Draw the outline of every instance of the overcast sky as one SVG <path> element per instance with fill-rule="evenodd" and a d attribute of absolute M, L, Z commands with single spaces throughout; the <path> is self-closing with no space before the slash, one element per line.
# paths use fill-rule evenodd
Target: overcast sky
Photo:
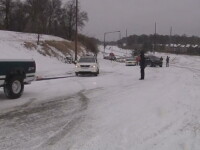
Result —
<path fill-rule="evenodd" d="M 173 28 L 173 34 L 180 34 L 195 35 L 200 36 L 200 0 L 79 0 L 81 5 L 81 9 L 88 13 L 89 21 L 86 25 L 82 32 L 90 36 L 98 38 L 102 40 L 104 32 L 120 30 L 123 37 L 128 29 L 128 35 L 137 34 L 150 34 L 154 33 L 154 25 L 157 21 L 157 32 L 160 34 L 170 34 L 170 26 L 174 27 Z M 107 37 L 111 40 L 115 40 L 119 38 L 119 33 L 111 34 Z"/>

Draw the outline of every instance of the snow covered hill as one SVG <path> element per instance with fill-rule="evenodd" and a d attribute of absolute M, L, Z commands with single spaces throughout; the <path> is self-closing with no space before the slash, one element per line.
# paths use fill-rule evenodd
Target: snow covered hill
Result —
<path fill-rule="evenodd" d="M 47 76 L 64 75 L 74 71 L 73 70 L 74 65 L 67 65 L 64 63 L 64 59 L 67 55 L 71 55 L 74 56 L 73 45 L 73 43 L 64 39 L 58 37 L 46 35 L 41 35 L 40 38 L 40 45 L 37 45 L 37 35 L 35 34 L 24 33 L 5 31 L 0 31 L 0 59 L 33 59 L 36 61 L 37 71 L 37 76 Z M 82 50 L 84 53 L 84 48 L 80 47 Z M 61 49 L 57 49 L 57 47 L 59 48 Z"/>

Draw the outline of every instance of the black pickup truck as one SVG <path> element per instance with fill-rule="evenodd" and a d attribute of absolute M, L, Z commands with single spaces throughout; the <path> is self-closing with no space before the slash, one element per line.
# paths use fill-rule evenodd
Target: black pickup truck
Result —
<path fill-rule="evenodd" d="M 146 60 L 146 66 L 154 67 L 158 66 L 162 67 L 163 66 L 163 62 L 160 58 L 153 55 L 148 55 L 150 56 L 145 56 Z"/>
<path fill-rule="evenodd" d="M 0 87 L 2 87 L 4 88 L 4 92 L 7 97 L 13 99 L 19 98 L 22 94 L 24 90 L 24 86 L 25 84 L 29 84 L 33 81 L 35 80 L 36 65 L 34 60 L 10 60 L 0 59 Z"/>

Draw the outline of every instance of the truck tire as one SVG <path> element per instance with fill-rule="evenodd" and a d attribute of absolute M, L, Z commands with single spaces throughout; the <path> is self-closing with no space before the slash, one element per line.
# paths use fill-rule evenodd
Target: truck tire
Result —
<path fill-rule="evenodd" d="M 11 99 L 15 99 L 19 98 L 22 94 L 24 90 L 24 87 L 23 78 L 19 76 L 15 76 L 13 77 L 7 81 L 4 87 L 4 92 L 6 96 L 7 97 Z"/>
<path fill-rule="evenodd" d="M 99 74 L 98 70 L 95 74 L 94 72 L 94 76 L 98 76 Z"/>

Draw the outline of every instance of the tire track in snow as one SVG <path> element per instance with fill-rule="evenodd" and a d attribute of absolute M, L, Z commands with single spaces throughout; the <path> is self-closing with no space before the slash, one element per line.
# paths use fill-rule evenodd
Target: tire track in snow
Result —
<path fill-rule="evenodd" d="M 180 68 L 187 69 L 194 72 L 195 71 L 196 72 L 200 72 L 200 69 L 190 67 L 186 66 L 182 66 L 176 65 L 172 64 L 174 65 L 170 65 L 172 66 Z"/>
<path fill-rule="evenodd" d="M 11 111 L 4 113 L 0 114 L 0 124 L 1 126 L 0 131 L 5 128 L 4 132 L 0 136 L 1 141 L 0 144 L 0 149 L 22 149 L 19 147 L 26 147 L 27 145 L 34 146 L 34 141 L 35 137 L 42 140 L 37 141 L 42 143 L 39 145 L 43 146 L 54 145 L 67 135 L 72 129 L 80 125 L 84 118 L 84 111 L 88 108 L 89 100 L 84 94 L 84 91 L 81 91 L 71 96 L 59 98 L 38 104 L 32 104 L 33 101 L 31 101 L 25 105 L 16 107 Z M 48 139 L 45 143 L 44 139 Z M 16 137 L 19 133 L 20 136 Z M 53 135 L 50 138 L 49 135 Z"/>
<path fill-rule="evenodd" d="M 189 64 L 179 64 L 179 62 L 175 62 L 176 58 L 175 58 L 171 61 L 174 63 L 171 63 L 171 66 L 175 67 L 180 68 L 186 69 L 192 72 L 198 74 L 196 75 L 200 76 L 200 68 L 195 68 L 187 65 L 191 65 Z M 183 67 L 183 65 L 184 65 L 184 66 Z"/>
<path fill-rule="evenodd" d="M 84 115 L 83 111 L 87 109 L 89 101 L 89 99 L 84 95 L 84 91 L 79 91 L 81 92 L 77 93 L 77 96 L 73 98 L 78 98 L 81 103 L 81 106 L 74 112 L 72 113 L 74 113 L 74 117 L 69 121 L 64 124 L 66 125 L 64 125 L 55 132 L 56 133 L 52 135 L 45 143 L 41 144 L 40 148 L 44 148 L 55 145 L 56 144 L 66 136 L 67 136 L 67 135 L 72 129 L 76 128 L 81 125 L 81 123 L 84 119 Z"/>

